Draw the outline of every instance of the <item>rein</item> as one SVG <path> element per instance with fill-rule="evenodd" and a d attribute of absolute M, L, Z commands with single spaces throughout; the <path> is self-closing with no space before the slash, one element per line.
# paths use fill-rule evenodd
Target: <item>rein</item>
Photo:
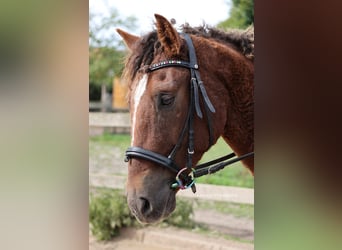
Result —
<path fill-rule="evenodd" d="M 186 118 L 184 126 L 179 136 L 177 143 L 173 148 L 167 157 L 149 150 L 134 146 L 127 148 L 125 155 L 125 162 L 127 162 L 133 158 L 140 158 L 151 161 L 168 169 L 176 174 L 176 182 L 171 185 L 171 188 L 177 188 L 184 189 L 191 188 L 194 194 L 196 192 L 195 179 L 204 175 L 215 173 L 225 167 L 243 159 L 253 156 L 255 152 L 252 152 L 236 157 L 235 153 L 231 153 L 227 155 L 211 161 L 198 165 L 193 168 L 192 159 L 194 152 L 194 132 L 193 123 L 195 112 L 199 118 L 203 118 L 199 100 L 201 95 L 204 105 L 204 112 L 207 119 L 207 123 L 209 134 L 209 145 L 208 150 L 213 144 L 213 133 L 211 113 L 215 113 L 215 109 L 208 96 L 200 76 L 195 49 L 190 36 L 187 34 L 183 34 L 189 50 L 189 62 L 180 60 L 169 60 L 163 61 L 150 65 L 147 72 L 152 72 L 167 67 L 178 67 L 189 68 L 191 76 L 190 85 L 190 98 L 187 117 Z M 188 142 L 187 163 L 185 168 L 180 168 L 174 161 L 175 156 L 182 143 L 187 129 L 188 131 Z M 187 174 L 184 172 L 190 172 Z"/>

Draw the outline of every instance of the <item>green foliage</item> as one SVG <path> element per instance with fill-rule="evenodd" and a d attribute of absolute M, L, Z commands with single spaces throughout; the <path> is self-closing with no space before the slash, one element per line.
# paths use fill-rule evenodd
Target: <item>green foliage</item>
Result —
<path fill-rule="evenodd" d="M 218 24 L 218 27 L 223 28 L 245 28 L 254 23 L 254 0 L 232 0 L 233 5 L 231 9 L 230 8 L 229 18 L 222 22 Z"/>
<path fill-rule="evenodd" d="M 122 19 L 116 9 L 109 9 L 109 14 L 102 16 L 91 12 L 89 15 L 89 81 L 93 84 L 110 86 L 114 76 L 119 76 L 123 69 L 123 58 L 124 56 L 122 39 L 116 34 L 115 28 L 119 27 L 123 27 L 129 30 L 136 28 L 136 18 L 130 17 Z"/>
<path fill-rule="evenodd" d="M 110 189 L 102 188 L 96 190 L 90 194 L 89 211 L 89 219 L 91 227 L 90 228 L 93 235 L 99 240 L 109 240 L 114 237 L 119 235 L 121 227 L 140 226 L 134 216 L 130 213 L 125 196 L 119 191 Z M 193 211 L 193 202 L 180 199 L 177 202 L 177 206 L 174 212 L 166 219 L 162 223 L 162 225 L 171 225 L 183 228 L 192 228 L 196 225 L 192 219 Z"/>
<path fill-rule="evenodd" d="M 114 48 L 108 47 L 99 47 L 101 48 L 93 47 L 89 47 L 89 81 L 94 84 L 100 85 L 104 84 L 111 87 L 114 76 L 119 76 L 123 69 L 123 63 L 124 53 L 123 51 L 119 51 Z"/>
<path fill-rule="evenodd" d="M 131 214 L 128 207 L 126 199 L 119 191 L 106 189 L 102 189 L 98 194 L 90 194 L 89 211 L 89 222 L 90 220 L 92 234 L 99 240 L 108 240 L 115 236 L 118 236 L 120 228 L 125 227 L 131 226 L 135 223 L 135 219 Z"/>
<path fill-rule="evenodd" d="M 192 228 L 195 226 L 195 222 L 192 220 L 193 212 L 193 205 L 191 201 L 181 199 L 177 199 L 177 205 L 175 210 L 164 222 L 170 225 L 172 225 L 183 228 Z"/>

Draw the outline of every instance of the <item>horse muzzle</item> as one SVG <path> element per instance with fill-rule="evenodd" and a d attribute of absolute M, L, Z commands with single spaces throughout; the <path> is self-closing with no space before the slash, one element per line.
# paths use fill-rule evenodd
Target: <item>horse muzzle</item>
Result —
<path fill-rule="evenodd" d="M 169 216 L 174 210 L 176 206 L 176 200 L 175 196 L 176 192 L 170 189 L 168 192 L 156 192 L 156 195 L 151 196 L 146 194 L 144 195 L 137 193 L 131 195 L 128 193 L 127 197 L 127 201 L 130 209 L 132 213 L 137 219 L 141 223 L 156 223 Z"/>

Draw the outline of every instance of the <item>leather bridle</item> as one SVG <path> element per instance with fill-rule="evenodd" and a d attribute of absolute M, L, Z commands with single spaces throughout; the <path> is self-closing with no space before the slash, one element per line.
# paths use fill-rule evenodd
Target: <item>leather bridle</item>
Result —
<path fill-rule="evenodd" d="M 200 176 L 213 173 L 233 163 L 254 155 L 254 151 L 249 153 L 232 159 L 236 153 L 232 153 L 225 156 L 203 164 L 198 165 L 195 167 L 192 166 L 192 159 L 194 152 L 194 130 L 193 123 L 195 110 L 198 118 L 203 118 L 199 100 L 201 95 L 203 101 L 205 114 L 207 119 L 207 123 L 209 134 L 209 145 L 208 150 L 213 144 L 213 131 L 211 113 L 215 113 L 215 109 L 208 96 L 200 76 L 194 45 L 193 44 L 191 38 L 188 34 L 183 34 L 189 50 L 189 62 L 180 60 L 167 60 L 156 63 L 149 66 L 148 72 L 152 72 L 167 67 L 178 67 L 189 68 L 191 76 L 190 85 L 190 98 L 189 102 L 188 113 L 182 130 L 175 145 L 167 157 L 158 153 L 135 146 L 130 147 L 126 150 L 125 157 L 126 162 L 133 158 L 139 158 L 151 161 L 168 169 L 176 174 L 176 182 L 171 185 L 172 188 L 176 188 L 185 189 L 191 187 L 193 192 L 196 193 L 195 178 L 200 177 Z M 186 131 L 188 131 L 188 139 L 187 162 L 185 168 L 180 168 L 175 162 L 175 156 L 183 141 Z"/>

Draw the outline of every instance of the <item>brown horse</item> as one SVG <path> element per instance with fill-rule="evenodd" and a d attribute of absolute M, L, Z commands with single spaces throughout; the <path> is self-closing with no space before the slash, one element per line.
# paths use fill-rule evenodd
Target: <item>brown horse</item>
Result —
<path fill-rule="evenodd" d="M 129 83 L 129 93 L 128 97 L 131 115 L 132 130 L 131 135 L 131 148 L 128 166 L 127 198 L 130 209 L 140 222 L 147 223 L 156 222 L 166 217 L 175 209 L 176 203 L 175 196 L 179 188 L 170 188 L 175 180 L 175 175 L 187 167 L 183 174 L 191 172 L 206 151 L 222 136 L 227 143 L 238 156 L 254 151 L 253 131 L 254 127 L 253 119 L 254 47 L 254 30 L 223 32 L 214 28 L 202 27 L 194 28 L 184 24 L 180 35 L 168 20 L 161 16 L 156 14 L 156 30 L 139 37 L 117 29 L 130 51 L 126 61 L 124 73 L 124 79 Z M 254 157 L 249 157 L 242 160 L 245 166 L 254 174 Z M 190 46 L 194 47 L 195 66 L 191 65 L 191 51 Z M 189 84 L 195 79 L 195 88 L 189 88 Z M 195 104 L 191 105 L 194 99 Z"/>

